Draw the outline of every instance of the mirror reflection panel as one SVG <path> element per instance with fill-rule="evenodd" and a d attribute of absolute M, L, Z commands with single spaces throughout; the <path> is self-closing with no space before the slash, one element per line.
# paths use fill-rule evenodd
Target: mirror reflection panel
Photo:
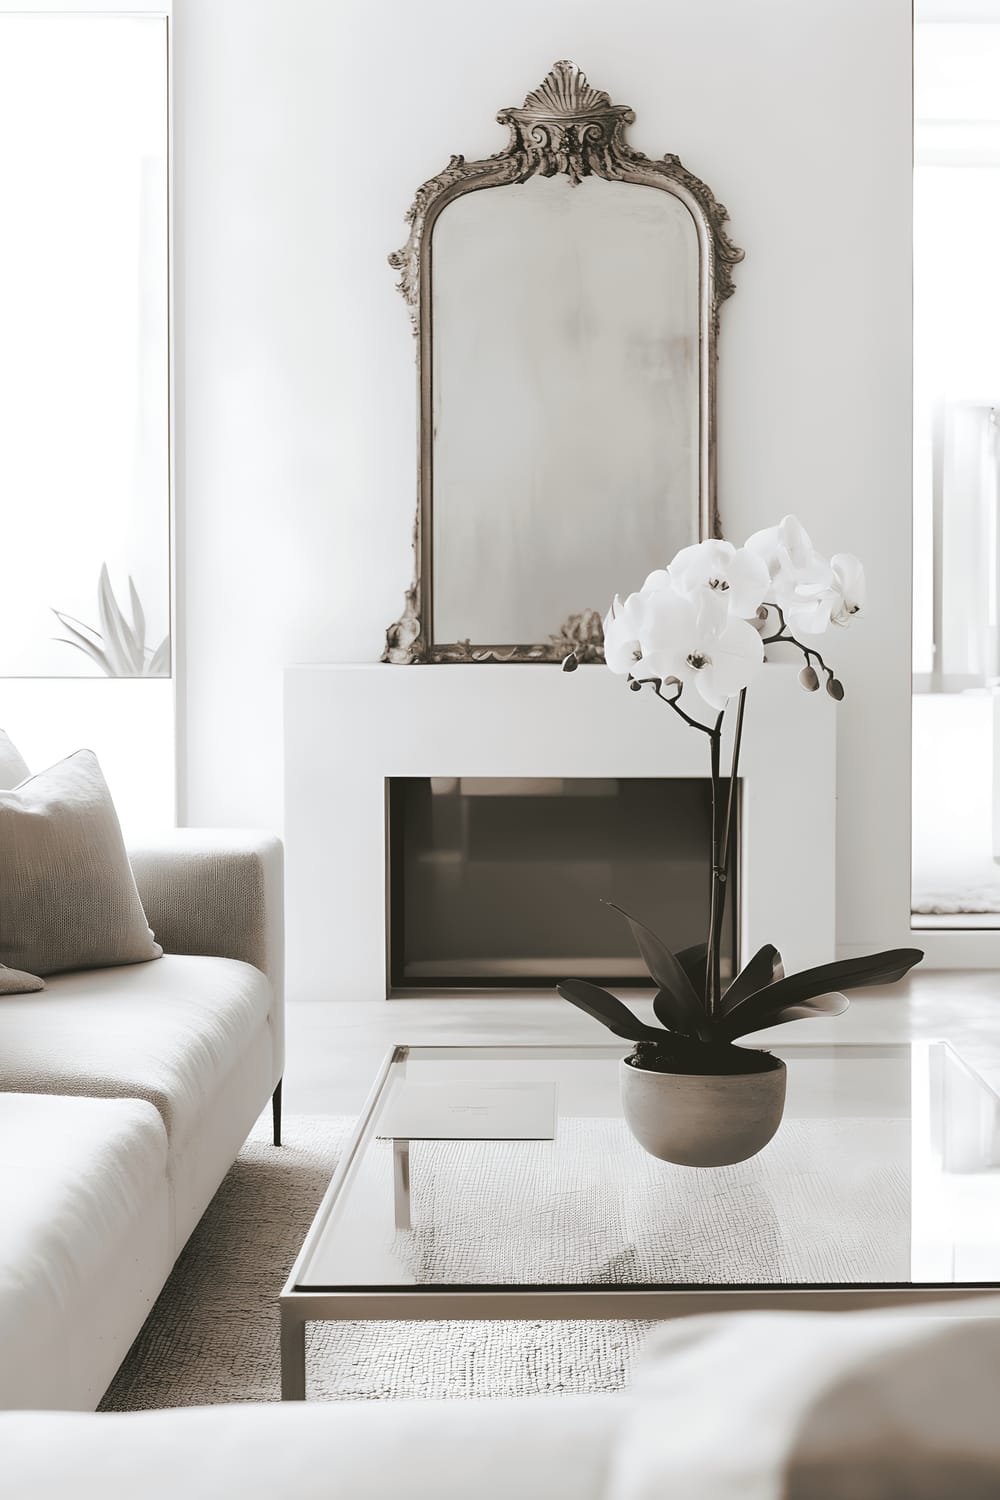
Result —
<path fill-rule="evenodd" d="M 589 177 L 576 187 L 560 176 L 533 179 L 514 190 L 469 194 L 450 203 L 436 223 L 433 239 L 433 562 L 435 635 L 440 641 L 543 642 L 581 609 L 605 611 L 614 589 L 649 572 L 650 559 L 666 557 L 699 535 L 699 241 L 692 215 L 679 199 L 654 189 Z"/>

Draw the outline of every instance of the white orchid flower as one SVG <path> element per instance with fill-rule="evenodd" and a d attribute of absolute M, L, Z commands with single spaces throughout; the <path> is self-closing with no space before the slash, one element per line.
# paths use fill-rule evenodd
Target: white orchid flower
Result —
<path fill-rule="evenodd" d="M 832 566 L 814 547 L 808 535 L 795 516 L 788 515 L 776 526 L 756 533 L 747 540 L 746 549 L 760 556 L 768 567 L 771 583 L 768 601 L 780 607 L 790 629 L 808 634 L 821 634 L 829 627 L 831 598 L 834 581 Z"/>
<path fill-rule="evenodd" d="M 668 572 L 670 581 L 680 593 L 696 599 L 705 591 L 710 591 L 724 598 L 729 614 L 746 619 L 754 616 L 769 592 L 770 572 L 763 555 L 745 548 L 737 549 L 728 541 L 712 539 L 682 549 L 671 562 Z"/>
<path fill-rule="evenodd" d="M 632 672 L 642 653 L 639 637 L 645 602 L 640 592 L 630 594 L 623 605 L 619 595 L 615 596 L 611 607 L 603 622 L 605 661 L 609 668 L 618 675 L 625 675 Z"/>
<path fill-rule="evenodd" d="M 830 617 L 833 624 L 846 626 L 861 609 L 866 601 L 867 591 L 866 579 L 863 566 L 857 557 L 851 554 L 835 554 L 830 561 L 833 575 L 832 598 L 830 602 Z"/>
<path fill-rule="evenodd" d="M 645 580 L 639 593 L 644 598 L 658 590 L 672 587 L 670 574 L 668 569 L 657 569 L 650 573 Z"/>
<path fill-rule="evenodd" d="M 672 588 L 659 588 L 647 597 L 640 622 L 641 657 L 631 669 L 635 679 L 678 679 L 683 691 L 694 688 L 715 711 L 723 710 L 728 700 L 748 685 L 764 660 L 761 636 L 749 622 L 729 614 L 725 599 L 705 589 L 697 602 Z"/>
<path fill-rule="evenodd" d="M 744 545 L 747 549 L 761 556 L 767 565 L 772 582 L 785 577 L 789 583 L 809 574 L 816 560 L 822 561 L 805 530 L 794 515 L 786 515 L 779 524 L 754 533 Z"/>
<path fill-rule="evenodd" d="M 846 626 L 863 605 L 866 594 L 866 584 L 864 570 L 859 560 L 851 554 L 837 554 L 831 559 L 829 583 L 824 587 L 800 585 L 795 599 L 789 602 L 785 610 L 786 621 L 793 629 L 805 634 L 822 634 L 832 624 Z"/>

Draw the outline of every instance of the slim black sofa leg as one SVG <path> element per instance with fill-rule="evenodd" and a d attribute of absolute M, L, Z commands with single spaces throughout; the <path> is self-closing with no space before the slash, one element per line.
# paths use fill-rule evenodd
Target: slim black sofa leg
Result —
<path fill-rule="evenodd" d="M 279 1079 L 272 1097 L 273 1143 L 276 1148 L 281 1146 L 282 1085 L 284 1079 Z"/>

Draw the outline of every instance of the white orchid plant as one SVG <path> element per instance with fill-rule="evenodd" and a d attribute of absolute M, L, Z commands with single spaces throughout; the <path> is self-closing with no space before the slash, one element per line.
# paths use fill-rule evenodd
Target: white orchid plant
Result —
<path fill-rule="evenodd" d="M 818 691 L 823 676 L 829 697 L 842 701 L 845 688 L 816 646 L 800 641 L 849 624 L 866 604 L 866 583 L 863 565 L 851 553 L 822 557 L 795 516 L 786 516 L 778 525 L 753 534 L 741 549 L 724 540 L 709 540 L 681 549 L 667 568 L 651 572 L 640 589 L 623 600 L 617 595 L 604 622 L 605 661 L 636 692 L 648 687 L 689 726 L 704 733 L 710 741 L 712 806 L 711 895 L 708 940 L 674 955 L 658 937 L 624 912 L 658 992 L 653 1007 L 659 1027 L 648 1027 L 614 996 L 587 981 L 566 980 L 557 987 L 563 996 L 636 1044 L 635 1065 L 667 1071 L 734 1072 L 770 1065 L 731 1045 L 739 1035 L 806 1015 L 837 1014 L 849 1005 L 841 990 L 896 981 L 924 956 L 918 949 L 898 949 L 785 976 L 780 954 L 770 944 L 761 949 L 723 991 L 721 980 L 721 946 L 734 804 L 747 691 L 763 665 L 767 646 L 788 645 L 803 655 L 799 681 L 805 690 Z M 734 701 L 736 714 L 726 804 L 722 806 L 721 746 L 726 712 Z M 696 716 L 704 704 L 713 712 L 709 723 Z M 573 652 L 562 663 L 571 672 L 579 663 Z"/>

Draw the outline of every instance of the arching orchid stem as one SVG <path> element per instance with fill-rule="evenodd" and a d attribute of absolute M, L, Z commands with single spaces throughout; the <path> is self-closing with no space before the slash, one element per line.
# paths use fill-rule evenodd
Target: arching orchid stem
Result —
<path fill-rule="evenodd" d="M 721 743 L 724 709 L 718 716 L 714 727 L 711 731 L 711 830 L 712 856 L 708 948 L 706 963 L 706 1008 L 710 1019 L 717 1014 L 721 997 L 721 960 L 720 941 L 726 893 L 724 867 L 721 862 L 723 823 L 721 803 Z"/>
<path fill-rule="evenodd" d="M 832 678 L 836 673 L 828 666 L 820 653 L 813 648 L 808 647 L 789 634 L 780 634 L 763 638 L 763 644 L 780 643 L 790 644 L 802 652 L 807 665 L 811 665 L 811 659 L 815 660 L 826 674 L 828 678 Z"/>
<path fill-rule="evenodd" d="M 779 605 L 765 602 L 760 608 L 765 611 L 773 610 L 778 617 L 779 625 L 779 633 L 773 637 L 765 638 L 764 643 L 767 644 L 769 640 L 775 640 L 780 638 L 783 633 L 788 629 L 783 610 Z M 762 612 L 758 609 L 758 616 Z"/>
<path fill-rule="evenodd" d="M 678 714 L 689 726 L 700 730 L 710 736 L 714 733 L 713 729 L 687 714 L 679 705 L 680 691 L 672 697 L 666 696 L 662 691 L 662 683 L 657 679 L 650 679 L 654 684 L 654 689 L 658 697 Z"/>
<path fill-rule="evenodd" d="M 740 693 L 738 702 L 729 785 L 726 816 L 720 863 L 723 871 L 728 872 L 728 860 L 737 780 L 746 701 L 747 689 L 743 688 Z"/>
<path fill-rule="evenodd" d="M 807 666 L 811 664 L 812 658 L 816 661 L 829 680 L 835 676 L 834 671 L 825 662 L 821 654 L 816 650 L 805 645 L 789 633 L 782 609 L 778 605 L 768 604 L 765 608 L 774 610 L 778 617 L 780 627 L 778 632 L 772 635 L 762 637 L 762 642 L 765 646 L 774 643 L 784 643 L 792 645 L 803 653 Z"/>
<path fill-rule="evenodd" d="M 732 762 L 725 813 L 722 808 L 721 746 L 725 709 L 719 712 L 713 725 L 707 725 L 687 713 L 678 702 L 682 689 L 671 695 L 663 691 L 663 680 L 656 678 L 641 679 L 629 678 L 630 682 L 640 687 L 651 684 L 657 697 L 681 717 L 684 722 L 709 736 L 711 759 L 711 854 L 709 927 L 706 961 L 706 1009 L 710 1017 L 717 1014 L 721 1000 L 721 947 L 727 888 L 727 869 L 746 696 L 746 688 L 740 692 L 735 729 Z"/>

